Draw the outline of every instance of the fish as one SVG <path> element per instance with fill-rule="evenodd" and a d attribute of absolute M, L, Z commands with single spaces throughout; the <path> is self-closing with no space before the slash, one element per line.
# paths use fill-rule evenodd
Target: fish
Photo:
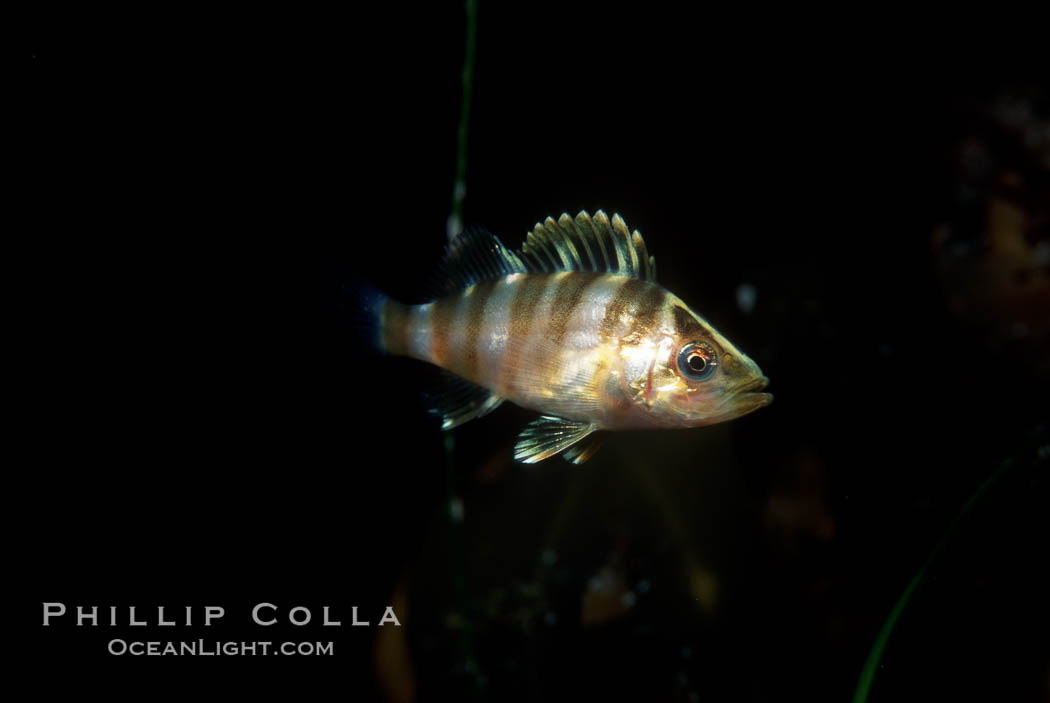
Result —
<path fill-rule="evenodd" d="M 442 392 L 432 395 L 432 409 L 446 431 L 487 414 L 507 401 L 541 414 L 518 435 L 513 458 L 529 465 L 559 454 L 572 463 L 583 463 L 595 454 L 609 431 L 698 427 L 732 420 L 770 404 L 774 396 L 764 391 L 769 382 L 756 363 L 679 298 L 656 282 L 656 264 L 638 230 L 630 232 L 622 217 L 598 210 L 593 217 L 585 211 L 537 223 L 517 252 L 509 249 L 494 235 L 481 228 L 466 229 L 450 242 L 436 277 L 438 284 L 428 303 L 407 305 L 372 288 L 360 301 L 367 314 L 370 344 L 381 353 L 414 358 L 441 368 Z"/>

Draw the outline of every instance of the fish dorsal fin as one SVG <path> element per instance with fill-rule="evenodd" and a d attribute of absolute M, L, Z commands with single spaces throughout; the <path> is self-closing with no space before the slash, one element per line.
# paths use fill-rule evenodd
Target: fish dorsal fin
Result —
<path fill-rule="evenodd" d="M 641 234 L 636 230 L 632 233 L 620 215 L 615 213 L 611 221 L 600 209 L 592 218 L 586 211 L 581 211 L 575 218 L 563 213 L 556 221 L 551 217 L 536 225 L 527 235 L 521 251 L 521 259 L 532 272 L 581 271 L 604 272 L 655 281 L 655 260 L 648 253 Z"/>
<path fill-rule="evenodd" d="M 538 224 L 527 235 L 519 254 L 505 247 L 496 236 L 481 228 L 472 227 L 464 230 L 449 243 L 442 262 L 436 271 L 429 291 L 433 299 L 453 294 L 479 282 L 517 273 L 538 273 L 572 271 L 603 272 L 655 281 L 655 259 L 648 254 L 642 235 L 637 230 L 630 232 L 621 216 L 615 213 L 611 220 L 600 210 L 593 216 L 582 210 L 574 219 L 565 212 L 556 220 L 550 216 Z"/>
<path fill-rule="evenodd" d="M 521 463 L 536 463 L 564 451 L 594 432 L 597 428 L 592 423 L 580 422 L 550 416 L 544 416 L 529 424 L 520 434 L 514 450 L 514 458 Z"/>
<path fill-rule="evenodd" d="M 472 227 L 464 230 L 451 241 L 446 249 L 443 261 L 435 273 L 430 292 L 434 298 L 442 297 L 462 290 L 476 283 L 516 273 L 526 273 L 528 269 L 515 252 L 506 248 L 495 235 L 482 228 Z"/>

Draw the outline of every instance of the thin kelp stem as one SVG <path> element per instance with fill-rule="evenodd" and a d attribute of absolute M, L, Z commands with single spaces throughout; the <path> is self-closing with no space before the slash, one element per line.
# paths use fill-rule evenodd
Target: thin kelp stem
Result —
<path fill-rule="evenodd" d="M 444 446 L 447 492 L 446 513 L 449 529 L 451 571 L 454 582 L 455 599 L 462 629 L 462 642 L 464 661 L 464 670 L 472 681 L 478 698 L 484 698 L 486 680 L 474 652 L 472 623 L 469 616 L 466 560 L 463 531 L 464 507 L 462 499 L 456 492 L 456 477 L 454 457 L 455 444 L 453 435 L 451 430 L 444 435 Z M 477 0 L 466 0 L 466 17 L 467 21 L 466 42 L 462 75 L 462 94 L 459 123 L 457 133 L 457 148 L 456 171 L 451 210 L 447 223 L 447 235 L 450 240 L 462 230 L 463 204 L 466 193 L 466 168 L 467 146 L 476 38 Z"/>
<path fill-rule="evenodd" d="M 963 506 L 954 518 L 939 541 L 922 566 L 909 582 L 885 621 L 874 642 L 861 672 L 853 699 L 853 703 L 865 703 L 867 699 L 884 653 L 893 630 L 910 603 L 913 596 L 921 587 L 955 532 L 973 510 L 1010 471 L 1016 463 L 1013 459 L 1008 459 L 982 484 Z"/>
<path fill-rule="evenodd" d="M 476 42 L 477 12 L 477 0 L 465 0 L 467 25 L 464 60 L 462 74 L 460 117 L 457 132 L 457 147 L 456 170 L 450 215 L 447 224 L 447 235 L 450 240 L 457 235 L 462 228 L 463 216 L 463 202 L 465 198 L 466 187 L 467 150 Z"/>
<path fill-rule="evenodd" d="M 464 517 L 464 506 L 461 497 L 457 495 L 455 488 L 454 436 L 451 431 L 444 434 L 447 492 L 447 515 L 449 530 L 451 572 L 453 579 L 454 593 L 461 626 L 464 670 L 473 682 L 479 698 L 483 697 L 486 680 L 474 653 L 472 621 L 469 616 L 466 557 L 462 524 Z"/>

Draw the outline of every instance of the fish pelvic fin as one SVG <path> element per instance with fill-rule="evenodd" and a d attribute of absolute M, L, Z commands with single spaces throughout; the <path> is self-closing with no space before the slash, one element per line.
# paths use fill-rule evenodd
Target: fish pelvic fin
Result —
<path fill-rule="evenodd" d="M 605 433 L 593 433 L 583 440 L 569 447 L 561 456 L 568 462 L 578 465 L 582 464 L 589 460 L 604 444 L 606 438 Z"/>
<path fill-rule="evenodd" d="M 551 416 L 544 416 L 529 424 L 520 434 L 514 449 L 514 459 L 522 463 L 536 463 L 568 449 L 593 433 L 598 428 L 594 424 L 569 420 Z M 582 463 L 594 453 L 584 450 L 573 454 L 569 460 L 575 463 Z M 575 461 L 582 456 L 581 461 Z"/>

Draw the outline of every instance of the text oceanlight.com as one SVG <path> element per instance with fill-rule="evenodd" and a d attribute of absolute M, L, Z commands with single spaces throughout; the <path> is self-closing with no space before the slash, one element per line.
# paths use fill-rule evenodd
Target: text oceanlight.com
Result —
<path fill-rule="evenodd" d="M 333 642 L 283 642 L 277 643 L 269 641 L 229 641 L 225 642 L 203 639 L 188 641 L 148 641 L 113 639 L 108 643 L 108 651 L 111 655 L 150 656 L 266 656 L 270 655 L 285 656 L 332 656 L 334 652 Z"/>

